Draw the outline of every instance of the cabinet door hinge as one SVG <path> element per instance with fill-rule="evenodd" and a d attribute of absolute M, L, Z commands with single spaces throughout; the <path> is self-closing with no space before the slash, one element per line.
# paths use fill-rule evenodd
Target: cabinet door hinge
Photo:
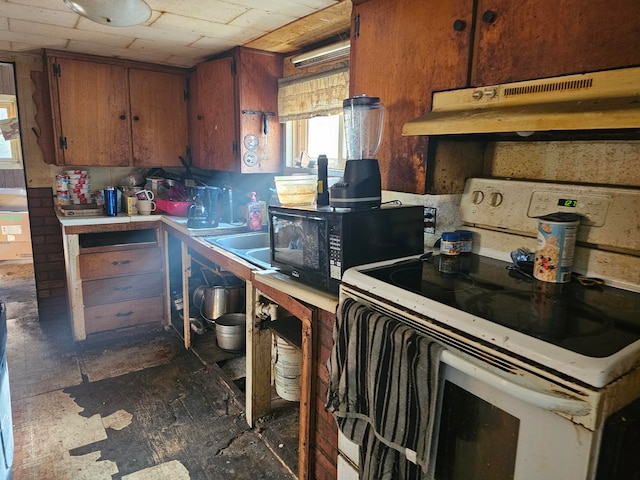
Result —
<path fill-rule="evenodd" d="M 61 77 L 61 68 L 60 64 L 56 63 L 54 63 L 53 65 L 52 63 L 53 72 L 53 76 L 60 77 Z"/>
<path fill-rule="evenodd" d="M 231 74 L 233 76 L 237 75 L 236 74 L 236 63 L 235 59 L 232 59 L 230 64 Z"/>
<path fill-rule="evenodd" d="M 59 139 L 59 147 L 62 149 L 67 149 L 67 141 L 66 137 L 61 136 Z"/>
<path fill-rule="evenodd" d="M 189 101 L 190 97 L 190 85 L 189 78 L 187 77 L 185 85 L 184 95 L 184 99 L 185 101 Z"/>
<path fill-rule="evenodd" d="M 360 29 L 360 14 L 357 14 L 354 19 L 354 33 L 353 31 L 354 38 L 358 38 L 359 37 Z"/>
<path fill-rule="evenodd" d="M 235 140 L 234 139 L 232 146 L 232 151 L 234 155 L 237 154 L 238 150 L 238 142 Z"/>

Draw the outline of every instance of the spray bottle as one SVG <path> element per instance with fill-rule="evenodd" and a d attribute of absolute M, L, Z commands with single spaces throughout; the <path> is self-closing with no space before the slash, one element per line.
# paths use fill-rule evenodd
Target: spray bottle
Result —
<path fill-rule="evenodd" d="M 262 224 L 262 215 L 261 211 L 262 207 L 260 203 L 257 200 L 256 196 L 256 192 L 251 192 L 251 200 L 247 207 L 247 226 L 250 231 L 257 231 L 261 230 Z"/>

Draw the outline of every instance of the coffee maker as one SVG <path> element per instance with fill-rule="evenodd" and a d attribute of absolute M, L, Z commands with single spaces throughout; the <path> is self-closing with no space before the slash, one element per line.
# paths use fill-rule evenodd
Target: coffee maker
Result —
<path fill-rule="evenodd" d="M 193 202 L 193 203 L 189 208 L 187 212 L 187 227 L 196 229 L 199 228 L 206 228 L 209 226 L 208 221 L 208 209 L 206 205 L 206 195 L 207 191 L 205 186 L 191 186 L 189 189 L 189 194 Z"/>
<path fill-rule="evenodd" d="M 347 152 L 347 159 L 343 177 L 329 189 L 331 207 L 346 209 L 365 209 L 379 207 L 381 203 L 381 179 L 378 161 L 374 156 L 380 145 L 382 134 L 384 115 L 384 106 L 378 97 L 370 97 L 366 95 L 361 95 L 343 100 L 344 123 Z"/>
<path fill-rule="evenodd" d="M 221 188 L 213 186 L 191 186 L 189 192 L 193 203 L 189 208 L 187 214 L 188 218 L 187 227 L 196 229 L 211 228 L 218 227 L 221 213 Z"/>

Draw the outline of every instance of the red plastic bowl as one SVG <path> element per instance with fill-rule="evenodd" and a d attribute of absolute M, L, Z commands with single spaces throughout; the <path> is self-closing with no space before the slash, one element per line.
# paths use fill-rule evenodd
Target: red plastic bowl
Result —
<path fill-rule="evenodd" d="M 170 215 L 175 216 L 186 217 L 189 206 L 191 206 L 193 202 L 189 201 L 173 201 L 165 199 L 157 199 L 156 204 L 158 209 Z"/>

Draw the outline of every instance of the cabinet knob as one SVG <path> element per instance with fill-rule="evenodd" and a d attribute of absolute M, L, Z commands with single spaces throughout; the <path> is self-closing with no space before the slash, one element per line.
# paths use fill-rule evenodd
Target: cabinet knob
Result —
<path fill-rule="evenodd" d="M 139 116 L 135 116 L 134 115 L 133 120 L 137 122 L 138 120 L 139 122 Z"/>
<path fill-rule="evenodd" d="M 460 19 L 456 19 L 453 24 L 453 30 L 456 31 L 461 32 L 459 31 L 464 31 L 466 27 L 466 23 L 465 21 Z"/>
<path fill-rule="evenodd" d="M 119 116 L 120 120 L 124 120 L 126 119 L 126 115 L 123 114 Z"/>
<path fill-rule="evenodd" d="M 482 18 L 483 22 L 489 24 L 493 23 L 496 19 L 496 14 L 495 12 L 491 10 L 487 10 L 482 14 Z"/>
<path fill-rule="evenodd" d="M 203 118 L 203 116 L 199 114 L 198 116 L 197 114 L 197 120 L 202 120 Z"/>

